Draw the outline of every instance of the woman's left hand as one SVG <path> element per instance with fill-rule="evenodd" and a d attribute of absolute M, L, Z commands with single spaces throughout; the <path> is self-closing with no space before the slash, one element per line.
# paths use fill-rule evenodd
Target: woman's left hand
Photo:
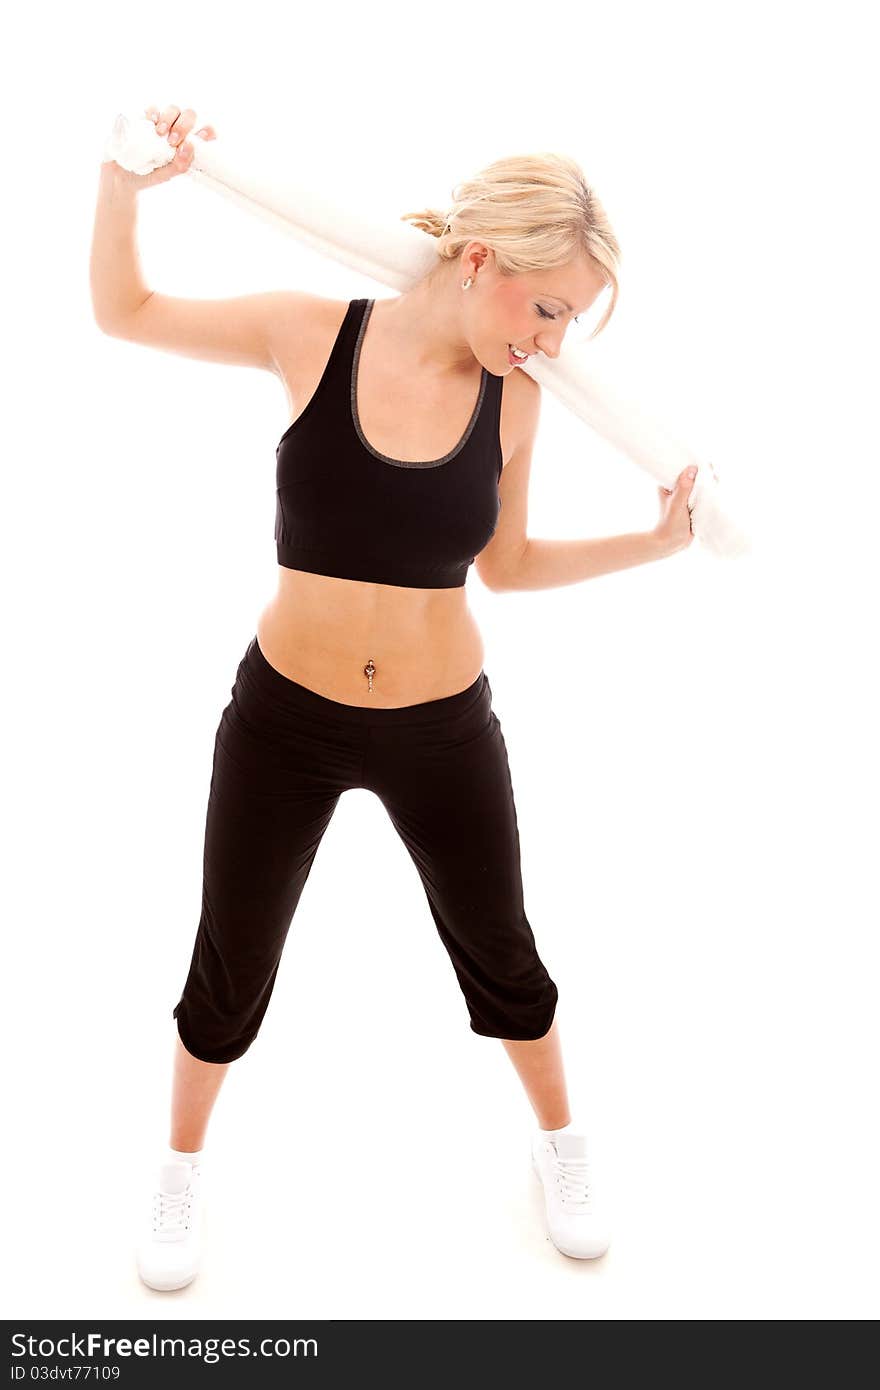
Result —
<path fill-rule="evenodd" d="M 690 545 L 694 539 L 689 502 L 697 471 L 697 467 L 689 467 L 681 472 L 674 488 L 659 487 L 661 506 L 661 518 L 653 532 L 664 552 L 670 555 Z"/>

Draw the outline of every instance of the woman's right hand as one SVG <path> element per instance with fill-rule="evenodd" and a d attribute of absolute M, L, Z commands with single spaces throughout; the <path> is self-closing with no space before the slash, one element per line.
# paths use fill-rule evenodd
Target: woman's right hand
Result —
<path fill-rule="evenodd" d="M 194 152 L 194 146 L 187 138 L 196 120 L 196 111 L 190 107 L 182 109 L 173 104 L 161 110 L 154 106 L 147 107 L 144 114 L 155 124 L 158 134 L 163 136 L 175 150 L 174 158 L 167 164 L 145 175 L 140 175 L 124 169 L 112 160 L 117 174 L 137 189 L 141 189 L 165 182 L 190 168 Z M 217 138 L 213 126 L 205 125 L 195 132 L 197 137 L 207 140 Z"/>

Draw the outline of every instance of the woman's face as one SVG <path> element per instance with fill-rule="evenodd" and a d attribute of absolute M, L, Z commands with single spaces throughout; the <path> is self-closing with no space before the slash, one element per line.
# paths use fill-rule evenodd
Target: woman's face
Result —
<path fill-rule="evenodd" d="M 552 359 L 558 357 L 569 323 L 584 316 L 606 285 L 599 267 L 586 255 L 553 270 L 504 277 L 497 271 L 493 252 L 482 243 L 472 242 L 463 251 L 460 266 L 462 282 L 469 275 L 474 277 L 475 294 L 463 293 L 461 299 L 470 346 L 482 364 L 494 375 L 503 375 L 516 370 L 510 356 L 510 346 L 515 347 L 531 355 L 540 354 Z"/>

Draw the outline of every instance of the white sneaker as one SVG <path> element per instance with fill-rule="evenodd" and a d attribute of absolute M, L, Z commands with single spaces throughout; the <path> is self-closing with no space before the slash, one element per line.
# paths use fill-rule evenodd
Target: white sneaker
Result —
<path fill-rule="evenodd" d="M 201 1252 L 203 1228 L 203 1210 L 201 1188 L 201 1165 L 183 1161 L 169 1160 L 160 1164 L 158 1187 L 153 1193 L 151 1222 L 137 1244 L 136 1259 L 138 1272 L 143 1282 L 153 1289 L 167 1291 L 179 1289 L 191 1282 L 197 1274 Z"/>
<path fill-rule="evenodd" d="M 543 1184 L 546 1216 L 550 1238 L 561 1252 L 575 1258 L 594 1258 L 603 1255 L 610 1245 L 610 1236 L 603 1219 L 594 1209 L 594 1196 L 585 1136 L 571 1132 L 563 1132 L 551 1140 L 536 1132 L 532 1139 L 532 1162 L 536 1174 Z"/>

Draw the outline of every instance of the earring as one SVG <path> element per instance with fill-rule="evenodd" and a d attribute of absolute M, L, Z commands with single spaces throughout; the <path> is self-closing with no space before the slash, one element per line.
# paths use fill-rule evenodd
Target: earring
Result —
<path fill-rule="evenodd" d="M 466 290 L 470 288 L 473 283 L 473 277 L 469 276 L 462 284 L 462 288 Z"/>

